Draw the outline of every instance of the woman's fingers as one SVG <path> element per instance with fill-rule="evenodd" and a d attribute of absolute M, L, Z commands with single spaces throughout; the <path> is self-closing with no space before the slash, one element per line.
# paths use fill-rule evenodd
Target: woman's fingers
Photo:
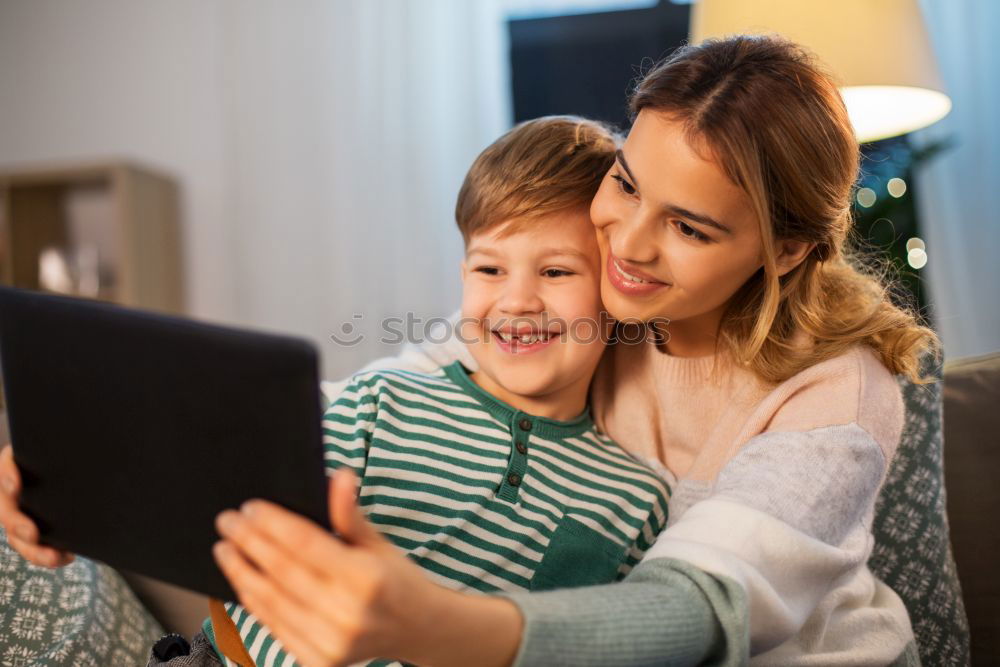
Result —
<path fill-rule="evenodd" d="M 26 559 L 36 565 L 48 567 L 57 567 L 69 564 L 74 560 L 74 554 L 39 544 L 39 531 L 34 521 L 20 510 L 18 502 L 21 491 L 20 474 L 14 461 L 12 448 L 8 443 L 0 452 L 0 522 L 7 534 L 8 541 L 12 547 Z"/>
<path fill-rule="evenodd" d="M 234 511 L 227 511 L 219 515 L 217 524 L 220 534 L 239 550 L 241 556 L 261 573 L 299 602 L 324 615 L 332 622 L 344 625 L 353 625 L 361 612 L 357 611 L 359 596 L 353 591 L 349 593 L 340 589 L 336 580 L 340 579 L 353 588 L 358 588 L 371 573 L 362 570 L 352 554 L 342 553 L 333 560 L 318 562 L 310 560 L 310 556 L 290 549 L 270 534 L 261 530 L 255 522 Z M 341 547 L 334 537 L 314 526 L 320 536 L 333 542 L 335 547 Z M 341 576 L 331 576 L 332 571 Z M 323 594 L 319 597 L 317 592 L 322 590 Z"/>
<path fill-rule="evenodd" d="M 53 548 L 23 541 L 12 535 L 8 535 L 8 542 L 12 548 L 20 554 L 24 559 L 37 566 L 53 568 L 67 565 L 75 560 L 73 555 Z"/>
<path fill-rule="evenodd" d="M 358 507 L 357 498 L 358 478 L 352 470 L 343 467 L 335 471 L 329 486 L 329 509 L 331 524 L 339 536 L 347 542 L 359 546 L 375 546 L 387 543 L 385 539 L 367 519 Z"/>
<path fill-rule="evenodd" d="M 20 493 L 20 476 L 13 458 L 13 448 L 8 444 L 0 452 L 0 521 L 6 533 L 9 544 L 28 561 L 41 566 L 54 566 L 58 564 L 58 554 L 53 554 L 55 550 L 44 548 L 38 545 L 38 531 L 33 521 L 19 509 L 18 500 Z"/>
<path fill-rule="evenodd" d="M 304 664 L 342 664 L 377 655 L 391 655 L 397 650 L 386 627 L 404 627 L 430 585 L 420 569 L 369 523 L 356 503 L 357 478 L 350 472 L 338 471 L 329 487 L 329 512 L 341 536 L 336 537 L 309 520 L 267 501 L 253 500 L 243 504 L 242 511 L 223 511 L 217 519 L 217 527 L 225 539 L 215 552 L 221 568 L 243 601 Z"/>
<path fill-rule="evenodd" d="M 17 503 L 20 492 L 20 476 L 13 459 L 12 447 L 8 444 L 0 452 L 0 522 L 9 533 L 14 531 L 15 521 L 20 521 L 20 513 L 17 509 Z"/>
<path fill-rule="evenodd" d="M 310 520 L 267 501 L 252 500 L 243 504 L 240 512 L 229 516 L 235 520 L 231 526 L 240 534 L 228 535 L 239 548 L 245 552 L 256 562 L 259 555 L 264 561 L 259 564 L 269 571 L 279 574 L 267 561 L 268 553 L 257 553 L 252 550 L 261 546 L 262 542 L 245 543 L 253 534 L 245 532 L 249 527 L 266 537 L 266 543 L 279 546 L 297 561 L 308 564 L 320 575 L 329 569 L 329 565 L 350 558 L 348 548 Z"/>
<path fill-rule="evenodd" d="M 216 561 L 238 595 L 241 603 L 248 609 L 276 635 L 280 637 L 284 647 L 294 655 L 300 664 L 326 667 L 340 661 L 339 640 L 334 635 L 327 620 L 316 616 L 314 610 L 303 607 L 273 584 L 273 580 L 260 574 L 232 543 L 224 541 L 216 544 L 212 551 Z"/>
<path fill-rule="evenodd" d="M 234 545 L 248 561 L 261 571 L 271 574 L 279 580 L 282 587 L 293 596 L 303 602 L 309 602 L 323 584 L 315 569 L 302 564 L 301 560 L 266 533 L 261 531 L 253 522 L 244 517 L 241 513 L 230 510 L 222 513 L 217 517 L 216 526 L 220 534 Z"/>
<path fill-rule="evenodd" d="M 10 443 L 6 443 L 0 450 L 0 488 L 5 493 L 16 495 L 16 488 L 20 483 L 19 474 L 13 459 L 13 451 Z"/>

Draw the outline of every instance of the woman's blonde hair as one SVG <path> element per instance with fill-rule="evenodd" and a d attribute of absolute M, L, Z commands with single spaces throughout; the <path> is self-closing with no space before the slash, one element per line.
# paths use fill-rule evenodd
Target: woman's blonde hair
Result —
<path fill-rule="evenodd" d="M 738 36 L 681 48 L 642 77 L 630 99 L 633 115 L 645 109 L 663 113 L 684 122 L 691 148 L 706 150 L 731 180 L 747 193 L 759 222 L 763 246 L 763 267 L 730 300 L 720 328 L 719 346 L 766 381 L 780 382 L 819 362 L 839 355 L 858 343 L 874 348 L 887 368 L 919 382 L 921 353 L 939 347 L 935 333 L 919 323 L 914 313 L 891 303 L 887 281 L 876 271 L 865 267 L 846 247 L 852 223 L 851 203 L 859 169 L 860 151 L 842 99 L 834 82 L 802 47 L 775 36 Z M 776 263 L 778 240 L 797 240 L 814 244 L 814 250 L 795 268 L 779 278 Z"/>

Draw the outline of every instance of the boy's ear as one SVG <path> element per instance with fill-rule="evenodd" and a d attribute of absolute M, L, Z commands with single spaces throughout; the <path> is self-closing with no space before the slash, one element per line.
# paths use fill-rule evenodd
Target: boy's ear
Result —
<path fill-rule="evenodd" d="M 783 240 L 777 242 L 777 247 L 778 253 L 776 257 L 776 264 L 778 271 L 778 275 L 782 276 L 798 266 L 808 255 L 815 247 L 815 243 L 802 241 L 790 240 Z"/>
<path fill-rule="evenodd" d="M 460 264 L 461 281 L 464 283 L 466 278 L 467 272 L 467 268 L 466 261 L 462 260 Z"/>

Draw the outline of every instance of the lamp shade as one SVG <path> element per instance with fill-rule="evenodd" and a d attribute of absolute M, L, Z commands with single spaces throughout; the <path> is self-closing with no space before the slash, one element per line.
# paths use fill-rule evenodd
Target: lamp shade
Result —
<path fill-rule="evenodd" d="M 862 142 L 886 138 L 917 130 L 938 121 L 950 111 L 951 102 L 944 89 L 917 0 L 700 0 L 694 4 L 691 17 L 690 41 L 696 44 L 708 38 L 740 34 L 779 34 L 810 49 L 838 81 L 857 137 Z"/>

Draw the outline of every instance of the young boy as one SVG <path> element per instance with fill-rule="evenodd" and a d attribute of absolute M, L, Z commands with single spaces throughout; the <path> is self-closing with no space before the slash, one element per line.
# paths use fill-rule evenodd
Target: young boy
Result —
<path fill-rule="evenodd" d="M 460 361 L 427 375 L 390 369 L 356 374 L 323 417 L 328 471 L 349 465 L 360 477 L 359 501 L 371 522 L 442 585 L 485 592 L 535 590 L 609 582 L 622 578 L 639 560 L 666 522 L 668 490 L 662 479 L 596 430 L 586 408 L 588 388 L 610 330 L 601 313 L 599 253 L 588 204 L 614 158 L 616 138 L 599 124 L 572 117 L 548 117 L 520 124 L 484 151 L 473 164 L 459 195 L 456 216 L 464 241 L 462 318 L 457 331 L 480 369 L 470 374 Z M 225 606 L 250 657 L 258 667 L 293 664 L 293 660 L 254 617 L 235 602 Z M 212 623 L 206 620 L 204 632 L 215 644 Z"/>

